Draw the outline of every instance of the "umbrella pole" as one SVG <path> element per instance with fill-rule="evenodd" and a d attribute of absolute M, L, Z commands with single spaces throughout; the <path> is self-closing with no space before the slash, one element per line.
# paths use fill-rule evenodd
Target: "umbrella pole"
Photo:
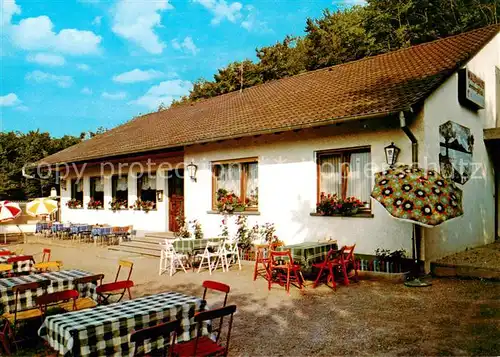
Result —
<path fill-rule="evenodd" d="M 405 286 L 410 287 L 427 287 L 432 285 L 432 283 L 427 281 L 422 281 L 419 279 L 420 273 L 420 267 L 418 263 L 419 258 L 418 254 L 417 239 L 417 225 L 413 223 L 412 232 L 412 253 L 414 261 L 414 270 L 412 274 L 412 279 L 405 282 Z"/>

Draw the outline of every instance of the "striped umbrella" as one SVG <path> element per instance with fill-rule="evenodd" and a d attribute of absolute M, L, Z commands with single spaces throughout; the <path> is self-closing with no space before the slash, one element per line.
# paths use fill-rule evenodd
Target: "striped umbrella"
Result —
<path fill-rule="evenodd" d="M 6 222 L 12 220 L 13 220 L 18 217 L 22 214 L 22 211 L 18 204 L 13 202 L 7 201 L 0 201 L 0 222 Z"/>
<path fill-rule="evenodd" d="M 28 203 L 26 207 L 26 213 L 31 216 L 35 217 L 36 216 L 47 216 L 57 211 L 58 207 L 58 202 L 52 199 L 48 198 L 38 198 Z"/>

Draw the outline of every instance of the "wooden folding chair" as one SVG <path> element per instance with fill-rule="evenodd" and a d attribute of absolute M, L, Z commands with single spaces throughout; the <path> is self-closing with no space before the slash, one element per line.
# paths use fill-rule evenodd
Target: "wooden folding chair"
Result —
<path fill-rule="evenodd" d="M 58 307 L 66 311 L 61 305 L 66 304 L 70 304 L 72 307 L 71 311 L 77 310 L 76 301 L 79 295 L 78 291 L 74 290 L 64 290 L 66 291 L 61 291 L 42 295 L 36 298 L 36 302 L 42 314 L 42 317 L 46 317 L 48 306 Z"/>
<path fill-rule="evenodd" d="M 355 271 L 354 272 L 353 278 L 356 283 L 358 279 L 357 267 L 354 254 L 354 250 L 356 245 L 355 244 L 351 246 L 343 246 L 343 253 L 341 257 L 342 270 L 344 277 L 344 284 L 349 286 L 349 272 L 351 269 Z"/>
<path fill-rule="evenodd" d="M 227 302 L 228 294 L 230 291 L 230 286 L 220 282 L 205 280 L 202 284 L 204 291 L 203 296 L 203 300 L 206 300 L 207 290 L 212 290 L 221 292 L 226 294 L 225 295 L 223 305 L 223 307 L 225 307 Z"/>
<path fill-rule="evenodd" d="M 323 262 L 311 265 L 315 268 L 319 268 L 318 274 L 313 286 L 315 288 L 319 285 L 324 275 L 323 273 L 327 271 L 326 283 L 327 287 L 330 281 L 334 290 L 336 290 L 336 285 L 334 271 L 343 265 L 341 261 L 344 253 L 344 246 L 339 251 L 332 249 L 330 249 Z"/>
<path fill-rule="evenodd" d="M 230 305 L 222 308 L 201 312 L 194 317 L 197 330 L 197 334 L 196 338 L 184 343 L 176 344 L 173 348 L 173 354 L 178 357 L 205 356 L 227 356 L 229 348 L 231 334 L 233 322 L 233 316 L 236 310 L 236 305 Z M 219 342 L 221 336 L 222 328 L 217 332 L 215 341 L 207 336 L 201 336 L 202 327 L 205 322 L 220 319 L 222 324 L 223 318 L 229 316 L 229 321 L 227 325 L 226 340 L 224 345 Z"/>
<path fill-rule="evenodd" d="M 34 269 L 39 272 L 55 271 L 59 271 L 62 266 L 63 266 L 63 262 L 61 261 L 45 261 L 47 262 L 43 262 L 34 264 Z"/>
<path fill-rule="evenodd" d="M 12 355 L 11 354 L 11 349 L 12 351 L 11 345 L 14 341 L 14 337 L 12 328 L 10 322 L 6 319 L 2 319 L 2 324 L 0 328 L 0 342 L 3 349 L 4 354 L 8 356 Z"/>
<path fill-rule="evenodd" d="M 272 283 L 277 283 L 281 285 L 285 285 L 285 288 L 288 294 L 290 293 L 290 284 L 298 284 L 299 289 L 303 289 L 303 279 L 300 265 L 294 263 L 290 250 L 284 251 L 275 251 L 271 250 L 270 253 L 268 280 L 268 289 L 271 290 Z"/>
<path fill-rule="evenodd" d="M 122 301 L 121 300 L 127 291 L 128 293 L 129 299 L 132 299 L 131 291 L 130 290 L 134 285 L 133 281 L 130 279 L 133 269 L 133 263 L 125 260 L 120 260 L 118 270 L 114 282 L 103 284 L 101 280 L 101 285 L 97 287 L 96 291 L 98 295 L 98 304 L 108 304 L 110 297 L 115 296 L 120 296 L 116 302 Z M 122 267 L 125 269 L 129 268 L 129 272 L 126 280 L 118 280 L 119 278 Z"/>
<path fill-rule="evenodd" d="M 162 348 L 155 348 L 147 355 L 156 356 L 173 356 L 173 351 L 176 339 L 176 333 L 180 328 L 180 320 L 175 320 L 165 323 L 163 323 L 136 331 L 133 331 L 130 337 L 130 342 L 134 344 L 134 352 L 133 356 L 145 355 L 144 351 L 139 354 L 139 347 L 144 345 L 145 340 L 149 340 L 149 342 L 156 341 L 163 337 L 163 344 Z M 161 354 L 157 353 L 161 351 Z"/>
<path fill-rule="evenodd" d="M 81 310 L 83 309 L 92 308 L 97 306 L 97 302 L 90 297 L 82 297 L 78 296 L 76 300 L 74 305 L 70 303 L 65 303 L 59 304 L 59 307 L 67 311 Z M 74 289 L 80 294 L 79 286 L 94 283 L 97 287 L 101 281 L 101 284 L 104 277 L 104 274 L 95 274 L 97 275 L 88 276 L 74 279 L 73 281 Z"/>
<path fill-rule="evenodd" d="M 12 255 L 14 254 L 10 251 L 6 250 L 4 251 L 0 251 L 0 256 L 5 256 Z"/>
<path fill-rule="evenodd" d="M 11 264 L 0 264 L 0 276 L 5 277 L 5 276 L 9 276 L 13 268 L 13 265 Z"/>
<path fill-rule="evenodd" d="M 43 250 L 42 261 L 40 262 L 50 261 L 51 255 L 51 249 L 47 248 L 44 248 Z M 48 260 L 45 260 L 46 259 Z"/>
<path fill-rule="evenodd" d="M 254 282 L 258 276 L 264 277 L 267 281 L 269 274 L 269 261 L 270 257 L 269 255 L 269 251 L 274 250 L 280 246 L 281 246 L 285 243 L 279 242 L 268 244 L 256 244 L 255 247 L 256 251 L 255 258 L 254 273 L 253 278 Z"/>

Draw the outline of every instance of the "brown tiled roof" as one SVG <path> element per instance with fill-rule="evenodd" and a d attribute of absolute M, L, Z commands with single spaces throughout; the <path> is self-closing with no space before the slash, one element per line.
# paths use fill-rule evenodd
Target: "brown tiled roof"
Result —
<path fill-rule="evenodd" d="M 482 48 L 499 30 L 500 26 L 494 25 L 459 35 L 365 59 L 310 72 L 252 87 L 241 92 L 233 92 L 196 103 L 172 108 L 164 111 L 151 113 L 134 119 L 103 134 L 47 157 L 44 161 L 52 164 L 56 163 L 82 161 L 176 147 L 191 144 L 327 124 L 343 119 L 367 117 L 374 115 L 384 115 L 404 110 L 422 101 L 449 76 Z"/>

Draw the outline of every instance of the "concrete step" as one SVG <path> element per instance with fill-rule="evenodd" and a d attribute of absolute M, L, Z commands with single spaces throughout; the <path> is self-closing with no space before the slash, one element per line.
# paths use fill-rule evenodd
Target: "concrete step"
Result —
<path fill-rule="evenodd" d="M 160 257 L 160 250 L 156 250 L 152 249 L 138 247 L 128 246 L 112 246 L 107 249 L 114 251 L 117 251 L 129 253 L 133 253 L 147 256 Z"/>
<path fill-rule="evenodd" d="M 125 241 L 120 244 L 120 247 L 131 247 L 142 248 L 152 250 L 161 250 L 161 248 L 159 244 L 154 244 L 147 242 L 134 241 L 136 240 L 132 241 Z"/>
<path fill-rule="evenodd" d="M 140 242 L 145 243 L 156 244 L 163 243 L 165 238 L 163 238 L 144 236 L 146 237 L 140 238 L 135 238 L 131 241 L 136 242 Z"/>
<path fill-rule="evenodd" d="M 149 233 L 145 233 L 145 237 L 150 238 L 166 239 L 167 238 L 175 238 L 175 236 L 174 232 L 151 232 Z"/>

